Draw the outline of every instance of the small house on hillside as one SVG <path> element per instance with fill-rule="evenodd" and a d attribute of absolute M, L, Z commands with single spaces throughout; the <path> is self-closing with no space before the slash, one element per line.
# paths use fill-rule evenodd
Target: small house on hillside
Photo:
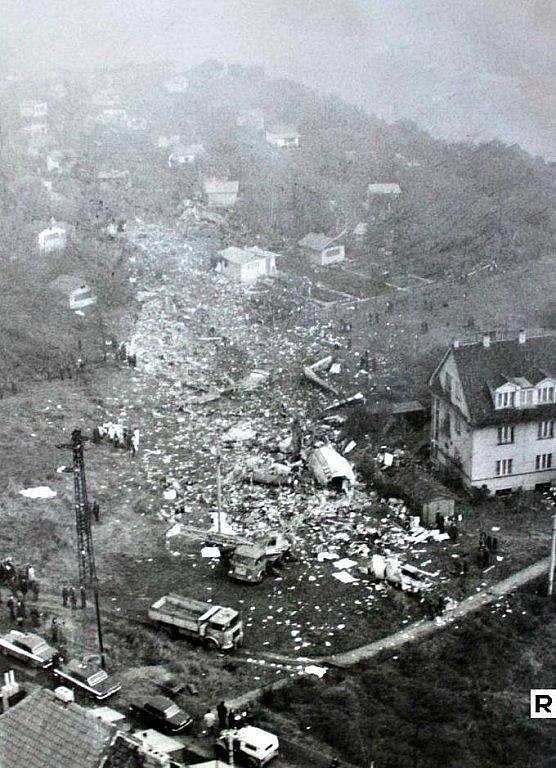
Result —
<path fill-rule="evenodd" d="M 189 145 L 177 144 L 173 148 L 168 160 L 168 164 L 169 168 L 173 168 L 185 165 L 191 165 L 195 163 L 199 157 L 203 155 L 205 150 L 203 144 L 193 144 Z"/>
<path fill-rule="evenodd" d="M 64 250 L 67 245 L 68 236 L 67 227 L 53 221 L 49 227 L 39 232 L 37 239 L 38 247 L 41 252 L 47 253 Z"/>
<path fill-rule="evenodd" d="M 72 171 L 76 164 L 76 158 L 75 153 L 69 150 L 53 150 L 46 155 L 46 168 L 48 173 L 59 175 L 69 175 Z"/>
<path fill-rule="evenodd" d="M 97 123 L 108 127 L 123 128 L 127 127 L 128 119 L 129 119 L 126 110 L 119 108 L 105 108 L 96 118 Z"/>
<path fill-rule="evenodd" d="M 49 287 L 58 298 L 67 306 L 72 310 L 79 310 L 97 303 L 97 298 L 93 293 L 91 288 L 87 285 L 83 279 L 75 275 L 60 275 L 48 285 Z"/>
<path fill-rule="evenodd" d="M 132 117 L 127 120 L 126 126 L 129 130 L 136 131 L 143 131 L 147 129 L 148 125 L 146 118 L 136 117 Z"/>
<path fill-rule="evenodd" d="M 32 138 L 44 136 L 48 135 L 48 125 L 44 121 L 39 123 L 31 123 L 23 126 L 22 130 L 24 134 Z"/>
<path fill-rule="evenodd" d="M 276 275 L 276 260 L 277 254 L 254 246 L 247 248 L 240 248 L 232 246 L 218 252 L 217 270 L 223 274 L 243 283 L 253 282 L 261 277 L 270 277 Z"/>
<path fill-rule="evenodd" d="M 91 99 L 91 103 L 96 106 L 106 108 L 116 107 L 120 102 L 120 96 L 114 88 L 109 87 L 101 90 L 94 94 Z"/>
<path fill-rule="evenodd" d="M 343 244 L 339 244 L 337 238 L 331 238 L 322 233 L 308 233 L 298 244 L 303 251 L 308 254 L 311 262 L 316 265 L 323 266 L 343 261 L 345 258 L 345 248 Z"/>
<path fill-rule="evenodd" d="M 225 208 L 233 206 L 237 201 L 239 190 L 239 181 L 231 181 L 212 178 L 208 178 L 203 181 L 203 189 L 207 204 L 212 207 L 221 208 Z"/>
<path fill-rule="evenodd" d="M 48 111 L 48 106 L 47 102 L 28 100 L 26 100 L 20 103 L 20 116 L 23 118 L 30 118 L 35 119 L 46 118 Z"/>
<path fill-rule="evenodd" d="M 241 111 L 236 120 L 237 127 L 251 129 L 260 132 L 264 131 L 265 127 L 265 120 L 264 113 L 261 109 L 257 108 L 253 109 L 249 109 Z"/>
<path fill-rule="evenodd" d="M 180 135 L 176 134 L 170 135 L 163 134 L 159 135 L 156 141 L 156 146 L 161 149 L 166 149 L 180 143 L 181 139 Z"/>
<path fill-rule="evenodd" d="M 175 75 L 169 79 L 164 82 L 164 88 L 167 93 L 175 94 L 178 93 L 185 93 L 188 89 L 189 85 L 189 81 L 185 75 Z"/>
<path fill-rule="evenodd" d="M 266 130 L 266 139 L 267 143 L 273 146 L 282 148 L 287 147 L 299 147 L 301 136 L 297 130 L 289 126 L 280 126 Z"/>
<path fill-rule="evenodd" d="M 388 214 L 392 209 L 394 204 L 399 200 L 401 193 L 401 189 L 398 183 L 370 183 L 367 187 L 367 196 L 366 205 L 375 218 Z"/>
<path fill-rule="evenodd" d="M 355 227 L 353 231 L 353 235 L 356 243 L 360 245 L 364 242 L 368 232 L 368 222 L 359 222 Z"/>
<path fill-rule="evenodd" d="M 114 169 L 104 170 L 98 172 L 97 177 L 99 184 L 102 189 L 121 188 L 129 187 L 131 185 L 130 174 L 128 170 L 119 171 Z"/>

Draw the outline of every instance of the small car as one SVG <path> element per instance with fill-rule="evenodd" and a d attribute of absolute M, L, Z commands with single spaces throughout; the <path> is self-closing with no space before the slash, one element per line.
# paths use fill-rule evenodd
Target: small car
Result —
<path fill-rule="evenodd" d="M 84 663 L 76 659 L 72 659 L 66 664 L 62 664 L 54 670 L 53 674 L 61 679 L 71 686 L 74 686 L 83 690 L 97 700 L 103 700 L 117 693 L 121 688 L 121 683 L 103 669 L 99 668 L 97 664 L 89 663 Z"/>
<path fill-rule="evenodd" d="M 279 755 L 279 740 L 274 734 L 254 726 L 247 725 L 237 730 L 223 730 L 217 740 L 215 746 L 216 753 L 219 758 L 227 759 L 231 740 L 235 762 L 244 764 L 250 768 L 262 768 Z"/>
<path fill-rule="evenodd" d="M 31 633 L 27 633 L 16 630 L 12 630 L 0 638 L 0 652 L 6 655 L 12 656 L 32 665 L 44 668 L 48 668 L 52 666 L 58 653 L 56 649 L 48 645 L 45 640 L 38 635 Z"/>
<path fill-rule="evenodd" d="M 137 700 L 131 704 L 130 709 L 133 715 L 134 715 L 143 721 L 169 733 L 174 733 L 182 731 L 191 725 L 193 721 L 192 716 L 184 711 L 170 699 L 164 696 L 159 695 L 155 695 L 145 699 Z"/>

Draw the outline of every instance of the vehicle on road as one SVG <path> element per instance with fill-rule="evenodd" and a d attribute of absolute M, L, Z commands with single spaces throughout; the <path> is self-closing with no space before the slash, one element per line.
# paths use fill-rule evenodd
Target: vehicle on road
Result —
<path fill-rule="evenodd" d="M 290 553 L 291 543 L 279 533 L 263 539 L 239 545 L 230 553 L 228 560 L 229 565 L 228 576 L 233 579 L 251 583 L 261 583 L 266 575 L 275 567 L 281 565 L 285 557 Z"/>
<path fill-rule="evenodd" d="M 217 740 L 215 747 L 217 757 L 227 760 L 233 748 L 234 762 L 241 763 L 251 768 L 261 768 L 279 755 L 279 739 L 271 733 L 254 726 L 245 726 L 237 730 L 223 730 Z"/>
<path fill-rule="evenodd" d="M 52 666 L 58 653 L 57 649 L 49 646 L 43 638 L 36 634 L 23 632 L 16 630 L 12 630 L 0 638 L 0 652 L 5 655 L 17 658 L 33 666 L 48 668 Z"/>
<path fill-rule="evenodd" d="M 211 604 L 178 595 L 173 593 L 162 597 L 152 604 L 148 612 L 149 619 L 161 630 L 173 638 L 183 636 L 201 641 L 208 648 L 224 650 L 230 650 L 238 647 L 243 642 L 243 625 L 238 612 L 234 609 Z"/>
<path fill-rule="evenodd" d="M 76 659 L 72 659 L 66 664 L 62 663 L 58 668 L 54 669 L 53 674 L 65 682 L 65 684 L 82 690 L 97 700 L 103 700 L 117 693 L 121 688 L 121 683 L 113 676 L 108 674 L 105 670 L 100 668 L 96 663 L 90 662 L 84 662 Z"/>
<path fill-rule="evenodd" d="M 130 710 L 133 715 L 142 721 L 151 726 L 169 733 L 176 733 L 184 730 L 191 725 L 194 718 L 183 710 L 170 699 L 164 696 L 158 695 L 154 695 L 147 698 L 138 699 L 131 703 Z"/>

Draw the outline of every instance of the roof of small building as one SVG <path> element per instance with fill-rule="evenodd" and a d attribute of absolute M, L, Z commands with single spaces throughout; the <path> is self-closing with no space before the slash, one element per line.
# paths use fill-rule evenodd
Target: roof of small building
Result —
<path fill-rule="evenodd" d="M 491 340 L 489 346 L 485 346 L 482 342 L 460 345 L 449 350 L 445 357 L 452 353 L 460 377 L 464 398 L 469 410 L 472 423 L 483 425 L 545 418 L 556 415 L 556 404 L 541 405 L 530 409 L 523 408 L 495 410 L 490 392 L 503 384 L 521 377 L 534 385 L 550 375 L 556 377 L 556 336 L 545 335 L 528 338 L 521 344 L 518 339 Z M 439 368 L 431 378 L 431 389 L 438 394 L 445 394 L 438 376 Z"/>
<path fill-rule="evenodd" d="M 240 248 L 233 246 L 231 246 L 218 252 L 218 255 L 227 262 L 240 265 L 260 260 L 265 256 L 247 248 Z"/>
<path fill-rule="evenodd" d="M 398 183 L 369 183 L 367 189 L 368 194 L 374 195 L 391 194 L 397 195 L 401 194 L 401 189 Z"/>
<path fill-rule="evenodd" d="M 321 251 L 328 247 L 334 242 L 334 238 L 330 238 L 323 233 L 309 233 L 302 239 L 298 243 L 299 246 L 316 251 Z"/>
<path fill-rule="evenodd" d="M 59 768 L 99 768 L 108 751 L 116 731 L 112 726 L 94 717 L 84 708 L 74 703 L 65 704 L 57 699 L 53 691 L 41 688 L 32 693 L 0 717 L 0 765 L 4 768 L 45 768 L 50 765 Z"/>
<path fill-rule="evenodd" d="M 64 274 L 60 275 L 49 283 L 49 288 L 56 290 L 69 293 L 82 288 L 86 288 L 87 286 L 86 282 L 82 278 L 77 275 L 69 275 Z"/>
<path fill-rule="evenodd" d="M 199 143 L 195 144 L 186 145 L 179 143 L 173 146 L 171 154 L 177 156 L 184 156 L 195 155 L 200 154 L 204 152 L 204 145 Z"/>
<path fill-rule="evenodd" d="M 274 126 L 266 129 L 267 135 L 276 136 L 282 138 L 299 138 L 300 134 L 296 129 L 291 126 Z"/>
<path fill-rule="evenodd" d="M 136 739 L 146 746 L 158 752 L 169 754 L 173 752 L 179 751 L 184 749 L 184 744 L 179 740 L 173 737 L 168 736 L 159 732 L 154 729 L 145 729 L 147 730 L 133 731 L 132 738 Z"/>
<path fill-rule="evenodd" d="M 237 194 L 239 190 L 239 181 L 224 180 L 213 178 L 208 178 L 203 180 L 203 186 L 205 193 L 210 194 L 224 193 L 229 194 Z"/>

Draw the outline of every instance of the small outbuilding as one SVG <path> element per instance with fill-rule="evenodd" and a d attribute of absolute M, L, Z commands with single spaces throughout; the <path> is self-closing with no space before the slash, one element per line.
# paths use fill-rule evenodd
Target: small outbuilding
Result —
<path fill-rule="evenodd" d="M 267 143 L 273 146 L 282 148 L 291 147 L 299 147 L 301 137 L 299 133 L 296 129 L 289 126 L 278 126 L 267 130 L 266 131 L 266 139 Z"/>
<path fill-rule="evenodd" d="M 338 243 L 338 239 L 329 237 L 322 233 L 310 233 L 298 242 L 299 247 L 308 255 L 312 263 L 320 266 L 324 266 L 335 263 L 342 262 L 345 258 L 345 246 Z"/>
<path fill-rule="evenodd" d="M 193 165 L 200 156 L 204 154 L 204 146 L 201 144 L 191 144 L 186 146 L 182 144 L 176 144 L 173 148 L 168 160 L 168 164 L 169 168 L 173 168 L 186 165 Z"/>
<path fill-rule="evenodd" d="M 97 299 L 92 290 L 83 279 L 76 275 L 60 275 L 48 285 L 54 293 L 59 296 L 62 302 L 72 310 L 79 310 L 97 303 Z"/>
<path fill-rule="evenodd" d="M 262 277 L 271 277 L 277 275 L 276 260 L 277 254 L 254 246 L 247 248 L 240 248 L 232 246 L 218 252 L 217 271 L 242 283 L 252 282 Z"/>
<path fill-rule="evenodd" d="M 232 207 L 237 201 L 239 190 L 239 181 L 232 181 L 213 178 L 206 178 L 203 182 L 203 188 L 206 201 L 210 207 L 221 208 L 225 208 Z"/>
<path fill-rule="evenodd" d="M 47 253 L 64 250 L 67 246 L 68 234 L 67 228 L 63 225 L 53 221 L 49 227 L 38 233 L 37 242 L 39 250 L 44 253 Z"/>

